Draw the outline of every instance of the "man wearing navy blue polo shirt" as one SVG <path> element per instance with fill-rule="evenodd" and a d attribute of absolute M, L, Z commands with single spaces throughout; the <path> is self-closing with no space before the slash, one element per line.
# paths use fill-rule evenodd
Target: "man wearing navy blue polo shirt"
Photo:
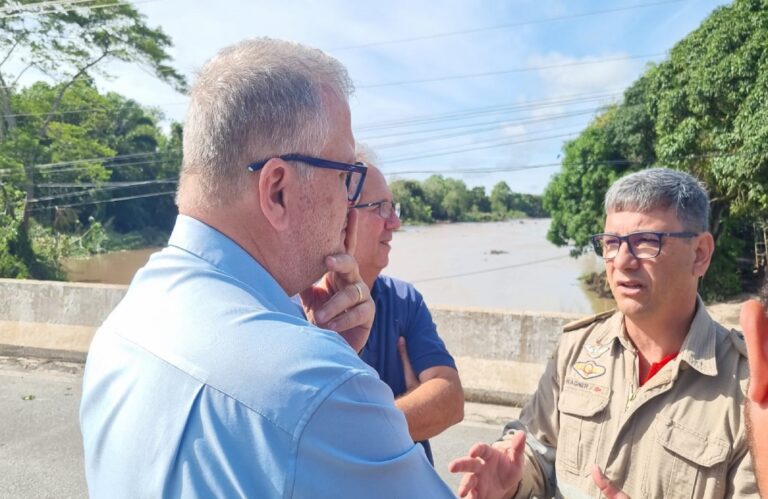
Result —
<path fill-rule="evenodd" d="M 423 445 L 428 459 L 433 462 L 430 446 L 428 440 L 463 419 L 464 396 L 459 376 L 453 359 L 438 335 L 430 313 L 420 293 L 409 283 L 380 274 L 387 265 L 393 232 L 400 227 L 398 208 L 382 174 L 372 164 L 372 153 L 359 145 L 357 159 L 366 163 L 369 167 L 360 200 L 356 207 L 359 212 L 355 257 L 358 262 L 362 279 L 368 286 L 376 306 L 376 312 L 370 336 L 360 352 L 361 358 L 378 372 L 382 380 L 390 386 L 396 398 L 395 404 L 405 414 L 411 437 Z"/>

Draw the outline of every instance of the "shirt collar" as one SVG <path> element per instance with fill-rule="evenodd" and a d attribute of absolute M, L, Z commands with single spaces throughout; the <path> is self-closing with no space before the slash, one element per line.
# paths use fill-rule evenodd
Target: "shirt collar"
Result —
<path fill-rule="evenodd" d="M 221 272 L 230 276 L 248 287 L 253 294 L 258 296 L 261 302 L 269 305 L 272 310 L 303 318 L 301 311 L 272 276 L 262 265 L 240 246 L 227 236 L 210 226 L 194 218 L 179 214 L 169 240 L 168 247 L 175 247 L 191 254 L 210 264 Z"/>
<path fill-rule="evenodd" d="M 717 336 L 716 331 L 716 324 L 707 311 L 702 299 L 697 296 L 696 309 L 695 315 L 680 351 L 678 358 L 703 374 L 711 376 L 717 375 L 716 349 Z"/>
<path fill-rule="evenodd" d="M 697 295 L 696 311 L 677 358 L 680 362 L 684 362 L 704 375 L 717 376 L 716 347 L 716 324 L 707 311 L 702 299 Z M 612 316 L 605 322 L 602 330 L 596 340 L 598 344 L 603 344 L 609 343 L 617 339 L 625 349 L 636 350 L 628 336 L 624 324 L 624 315 L 619 312 Z"/>

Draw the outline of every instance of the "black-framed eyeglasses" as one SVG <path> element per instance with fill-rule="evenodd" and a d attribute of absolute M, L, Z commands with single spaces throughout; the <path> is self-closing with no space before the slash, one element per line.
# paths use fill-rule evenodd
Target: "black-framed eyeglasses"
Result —
<path fill-rule="evenodd" d="M 345 181 L 347 189 L 349 202 L 354 203 L 358 201 L 360 196 L 367 172 L 367 168 L 365 164 L 361 162 L 353 164 L 338 162 L 315 157 L 292 153 L 279 156 L 276 157 L 285 161 L 294 161 L 304 163 L 317 168 L 332 169 L 346 172 L 346 177 Z M 252 163 L 246 167 L 251 172 L 257 171 L 264 167 L 271 158 L 264 160 Z"/>
<path fill-rule="evenodd" d="M 647 259 L 654 258 L 660 254 L 661 250 L 663 237 L 688 238 L 697 237 L 699 233 L 689 231 L 675 232 L 664 232 L 640 231 L 621 236 L 614 234 L 609 234 L 603 233 L 590 236 L 595 252 L 604 259 L 613 259 L 618 255 L 622 242 L 626 242 L 630 253 L 637 259 Z"/>
<path fill-rule="evenodd" d="M 359 209 L 373 207 L 378 207 L 378 215 L 385 220 L 389 220 L 393 213 L 399 218 L 401 211 L 401 207 L 400 203 L 394 203 L 393 201 L 385 200 L 380 201 L 360 204 L 358 204 L 352 207 Z"/>

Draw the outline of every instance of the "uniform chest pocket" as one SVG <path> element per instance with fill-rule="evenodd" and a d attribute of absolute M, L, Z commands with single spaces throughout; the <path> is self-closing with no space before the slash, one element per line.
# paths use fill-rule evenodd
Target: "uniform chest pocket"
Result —
<path fill-rule="evenodd" d="M 653 456 L 653 462 L 649 462 L 645 469 L 647 475 L 643 482 L 647 497 L 682 498 L 699 497 L 705 488 L 704 482 L 711 480 L 724 485 L 726 477 L 725 461 L 729 454 L 730 446 L 724 438 L 711 434 L 704 427 L 699 431 L 677 422 L 662 414 L 658 414 L 655 418 L 652 429 L 656 444 L 660 446 L 659 452 L 650 452 Z"/>
<path fill-rule="evenodd" d="M 595 462 L 597 450 L 600 442 L 605 409 L 610 399 L 610 390 L 604 387 L 576 388 L 566 384 L 558 399 L 558 408 L 560 415 L 560 425 L 558 437 L 556 456 L 556 467 L 577 475 L 586 476 L 591 472 L 591 464 Z"/>

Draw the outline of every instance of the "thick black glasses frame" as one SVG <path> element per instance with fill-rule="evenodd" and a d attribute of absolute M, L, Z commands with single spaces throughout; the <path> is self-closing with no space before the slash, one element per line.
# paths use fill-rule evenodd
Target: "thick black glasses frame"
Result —
<path fill-rule="evenodd" d="M 353 193 L 348 193 L 348 202 L 353 203 L 359 199 L 367 172 L 367 168 L 364 163 L 360 162 L 353 164 L 338 162 L 315 157 L 292 153 L 276 157 L 284 161 L 295 161 L 307 164 L 314 167 L 344 171 L 348 173 L 345 180 L 348 192 L 353 174 L 359 174 L 361 177 Z M 264 167 L 271 158 L 252 163 L 246 167 L 250 172 L 255 172 Z"/>
<path fill-rule="evenodd" d="M 664 237 L 688 238 L 697 237 L 699 233 L 690 231 L 670 232 L 638 231 L 622 236 L 614 234 L 605 233 L 595 234 L 590 237 L 595 252 L 605 260 L 610 260 L 615 258 L 618 254 L 622 243 L 626 243 L 629 250 L 633 257 L 639 259 L 647 259 L 654 258 L 660 254 Z M 629 240 L 630 238 L 649 234 L 659 237 L 659 245 L 658 250 L 655 255 L 640 257 L 636 255 L 633 245 Z M 604 257 L 603 250 L 600 244 L 600 239 L 605 236 L 611 237 L 619 240 L 619 246 L 617 249 L 617 254 L 611 257 Z"/>

